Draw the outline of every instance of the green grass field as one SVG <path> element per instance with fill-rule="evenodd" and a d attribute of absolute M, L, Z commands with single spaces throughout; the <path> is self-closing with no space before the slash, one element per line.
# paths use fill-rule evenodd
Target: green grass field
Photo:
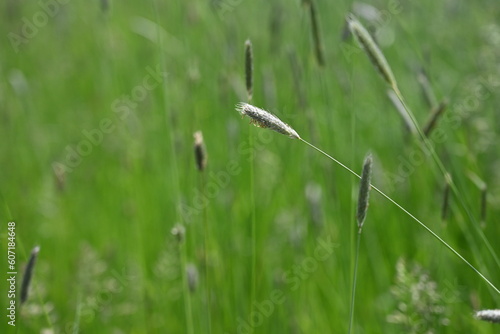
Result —
<path fill-rule="evenodd" d="M 356 241 L 356 211 L 359 180 L 300 141 L 252 125 L 235 110 L 236 103 L 246 101 L 244 44 L 248 38 L 253 42 L 254 72 L 253 104 L 276 114 L 306 139 L 359 173 L 368 150 L 374 158 L 372 183 L 424 222 L 500 289 L 499 235 L 500 195 L 500 95 L 500 8 L 495 0 L 420 1 L 400 0 L 366 2 L 379 10 L 374 21 L 365 5 L 315 1 L 325 64 L 319 67 L 315 54 L 308 6 L 301 1 L 225 0 L 118 2 L 44 0 L 35 2 L 9 0 L 1 4 L 0 99 L 2 144 L 0 158 L 0 207 L 1 333 L 348 333 Z M 500 295 L 441 243 L 391 203 L 372 190 L 361 240 L 352 333 L 498 333 L 500 326 L 474 319 L 475 310 L 500 308 Z M 438 101 L 449 101 L 429 140 L 457 188 L 449 194 L 447 219 L 441 219 L 445 177 L 419 139 L 410 135 L 386 93 L 388 87 L 352 38 L 343 38 L 346 13 L 353 11 L 375 36 L 419 125 L 423 127 L 432 112 L 417 78 L 423 68 Z M 24 269 L 33 247 L 41 246 L 27 302 L 20 306 L 19 293 Z M 15 221 L 16 299 L 9 298 L 8 236 L 8 222 Z M 196 170 L 193 133 L 201 129 L 208 156 L 206 171 Z M 15 299 L 15 326 L 9 325 L 9 304 Z M 486 185 L 486 219 L 482 211 L 482 184 Z"/>

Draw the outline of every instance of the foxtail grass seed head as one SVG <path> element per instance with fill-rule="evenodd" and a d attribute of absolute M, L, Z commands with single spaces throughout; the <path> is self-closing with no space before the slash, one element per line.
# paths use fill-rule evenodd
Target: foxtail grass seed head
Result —
<path fill-rule="evenodd" d="M 194 133 L 194 149 L 196 165 L 198 170 L 201 171 L 205 170 L 207 163 L 207 156 L 206 149 L 204 144 L 202 132 L 198 131 Z"/>
<path fill-rule="evenodd" d="M 186 266 L 186 273 L 188 286 L 191 293 L 195 292 L 198 286 L 199 278 L 199 274 L 197 268 L 194 264 L 191 263 Z"/>
<path fill-rule="evenodd" d="M 245 41 L 245 70 L 246 86 L 249 102 L 252 98 L 253 90 L 253 51 L 252 44 L 250 40 Z"/>
<path fill-rule="evenodd" d="M 27 265 L 25 270 L 20 291 L 20 300 L 22 305 L 27 300 L 28 296 L 29 289 L 33 273 L 34 268 L 36 261 L 40 248 L 39 246 L 36 246 L 32 251 Z"/>
<path fill-rule="evenodd" d="M 316 12 L 316 8 L 315 4 L 313 0 L 310 0 L 306 3 L 309 7 L 313 39 L 314 45 L 316 58 L 319 66 L 324 66 L 325 62 L 323 52 L 323 47 L 321 42 L 319 26 L 318 20 Z"/>
<path fill-rule="evenodd" d="M 500 311 L 499 309 L 495 309 L 493 310 L 484 310 L 478 311 L 475 313 L 475 317 L 480 320 L 488 321 L 494 323 L 500 323 Z"/>
<path fill-rule="evenodd" d="M 436 107 L 434 107 L 429 118 L 424 127 L 423 131 L 426 136 L 429 137 L 436 125 L 438 120 L 440 117 L 444 112 L 445 111 L 448 104 L 447 100 L 445 99 Z"/>
<path fill-rule="evenodd" d="M 353 14 L 348 14 L 346 18 L 351 33 L 355 38 L 360 47 L 363 49 L 370 59 L 372 63 L 378 70 L 384 79 L 391 87 L 396 88 L 397 84 L 395 78 L 391 69 L 385 57 L 380 49 L 373 39 L 369 32 L 366 29 L 357 19 Z"/>
<path fill-rule="evenodd" d="M 263 128 L 267 128 L 280 133 L 288 136 L 292 138 L 300 139 L 300 137 L 296 131 L 288 125 L 280 120 L 278 117 L 269 112 L 249 104 L 242 102 L 236 105 L 236 110 L 243 116 L 247 116 L 251 118 L 251 123 L 259 127 Z"/>
<path fill-rule="evenodd" d="M 185 228 L 184 226 L 180 224 L 176 224 L 171 230 L 171 233 L 177 241 L 178 243 L 182 243 L 185 237 L 185 232 L 186 234 Z"/>
<path fill-rule="evenodd" d="M 357 216 L 356 214 L 358 224 L 359 232 L 360 233 L 365 220 L 369 203 L 369 193 L 371 186 L 370 184 L 371 180 L 372 164 L 373 162 L 371 154 L 368 154 L 365 159 L 364 162 L 361 177 L 358 199 Z"/>

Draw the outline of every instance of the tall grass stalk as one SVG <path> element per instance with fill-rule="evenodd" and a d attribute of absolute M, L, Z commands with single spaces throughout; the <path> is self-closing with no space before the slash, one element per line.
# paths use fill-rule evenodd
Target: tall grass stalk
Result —
<path fill-rule="evenodd" d="M 353 322 L 354 318 L 355 298 L 356 294 L 357 278 L 358 267 L 359 253 L 361 237 L 361 229 L 357 234 L 357 238 L 355 254 L 355 259 L 353 271 L 352 285 L 351 292 L 350 310 L 349 313 L 349 322 L 348 333 L 350 334 L 352 330 Z"/>
<path fill-rule="evenodd" d="M 357 280 L 360 244 L 362 229 L 366 216 L 368 207 L 371 175 L 372 163 L 372 158 L 370 153 L 364 160 L 358 196 L 358 201 L 356 217 L 357 223 L 357 231 L 358 229 L 355 257 L 355 262 L 353 272 L 350 313 L 349 320 L 349 326 L 348 333 L 351 333 L 353 323 Z"/>
<path fill-rule="evenodd" d="M 421 87 L 422 93 L 425 99 L 425 100 L 430 108 L 435 108 L 438 102 L 435 94 L 433 90 L 426 72 L 422 67 L 418 72 L 417 76 L 417 80 Z"/>
<path fill-rule="evenodd" d="M 260 113 L 246 114 L 250 117 L 257 117 L 256 122 L 262 127 L 269 128 L 277 132 L 283 133 L 289 131 L 294 131 L 288 135 L 292 138 L 300 140 L 307 145 L 325 156 L 361 180 L 361 176 L 356 173 L 351 169 L 330 155 L 319 148 L 300 137 L 295 130 L 284 123 L 275 116 L 261 109 L 260 108 Z M 370 187 L 380 194 L 380 195 L 393 204 L 415 221 L 429 233 L 446 247 L 477 274 L 492 288 L 500 295 L 500 290 L 493 284 L 477 269 L 451 246 L 438 235 L 412 214 L 402 206 L 394 200 L 372 184 L 370 182 Z M 261 122 L 266 125 L 263 121 L 267 121 L 274 118 L 278 119 L 280 123 L 277 123 L 272 126 L 262 126 Z M 275 128 L 283 125 L 287 126 L 279 131 Z M 242 104 L 241 103 L 237 106 L 237 110 L 241 112 L 241 108 Z M 253 108 L 258 108 L 253 106 L 249 106 Z M 260 118 L 264 117 L 264 119 Z"/>
<path fill-rule="evenodd" d="M 450 245 L 417 218 L 398 203 L 379 189 L 372 184 L 371 183 L 371 187 L 383 197 L 389 201 L 397 207 L 407 215 L 413 220 L 415 221 L 429 233 L 440 242 L 461 260 L 468 266 L 486 282 L 490 287 L 494 289 L 496 293 L 500 294 L 500 290 L 492 283 L 477 269 Z M 303 139 L 300 138 L 298 139 L 314 149 L 327 157 L 348 171 L 353 175 L 361 179 L 361 176 L 356 173 L 336 159 L 317 147 Z"/>
<path fill-rule="evenodd" d="M 205 274 L 205 278 L 204 282 L 206 297 L 206 304 L 207 326 L 208 333 L 211 333 L 211 295 L 210 291 L 211 285 L 210 286 L 209 260 L 210 236 L 210 232 L 208 224 L 208 210 L 207 206 L 203 206 L 202 211 L 204 243 L 204 258 L 205 264 L 204 268 Z M 205 170 L 207 167 L 207 153 L 201 130 L 194 133 L 194 151 L 196 166 L 200 174 L 199 181 L 199 189 L 201 193 L 206 193 L 206 181 Z"/>
<path fill-rule="evenodd" d="M 255 151 L 254 148 L 254 136 L 253 131 L 249 131 L 249 145 L 253 152 L 254 158 L 250 163 L 250 185 L 251 207 L 251 282 L 251 295 L 249 309 L 249 313 L 256 299 L 256 274 L 257 252 L 256 246 L 257 242 L 256 223 L 255 189 L 254 178 Z M 253 60 L 253 47 L 251 41 L 248 39 L 245 43 L 245 78 L 248 103 L 251 103 L 253 95 L 253 71 L 254 67 Z"/>
<path fill-rule="evenodd" d="M 47 303 L 43 302 L 40 292 L 36 289 L 37 296 L 43 312 L 44 318 L 46 320 L 48 328 L 54 331 L 54 327 L 53 323 L 49 314 L 49 310 L 47 308 Z M 3 194 L 2 190 L 0 188 L 0 200 L 3 204 L 5 212 L 4 214 L 6 217 L 8 222 L 14 221 L 14 219 L 11 212 L 10 207 Z M 22 238 L 20 234 L 16 234 L 16 240 L 17 246 L 25 252 L 25 247 L 24 249 Z M 16 327 L 17 330 L 20 327 Z"/>
<path fill-rule="evenodd" d="M 188 334 L 194 334 L 194 326 L 192 306 L 191 297 L 187 276 L 187 254 L 186 243 L 182 242 L 178 242 L 180 260 L 181 266 L 182 288 L 185 305 L 186 325 Z"/>
<path fill-rule="evenodd" d="M 161 84 L 162 88 L 161 92 L 162 98 L 165 124 L 169 134 L 170 152 L 171 156 L 169 161 L 171 174 L 169 179 L 173 180 L 175 193 L 171 196 L 177 200 L 175 204 L 175 212 L 178 222 L 182 222 L 181 204 L 180 199 L 182 198 L 181 194 L 178 167 L 178 155 L 175 143 L 175 130 L 169 119 L 169 112 L 170 108 L 167 96 L 167 81 L 163 79 Z M 186 324 L 188 334 L 194 334 L 194 329 L 193 316 L 191 304 L 191 296 L 189 290 L 186 274 L 187 252 L 185 243 L 179 243 L 180 258 L 182 266 L 182 271 L 181 269 L 183 292 L 184 306 L 184 313 Z M 166 58 L 164 44 L 160 28 L 160 12 L 157 1 L 153 1 L 153 9 L 155 13 L 155 17 L 157 30 L 157 34 L 158 56 L 160 62 L 161 70 L 166 73 Z"/>
<path fill-rule="evenodd" d="M 212 314 L 211 309 L 211 285 L 209 265 L 210 261 L 209 259 L 210 237 L 210 231 L 208 221 L 208 210 L 205 205 L 203 208 L 203 225 L 204 243 L 205 279 L 206 303 L 207 325 L 207 331 L 209 334 L 212 332 L 211 319 Z M 204 172 L 201 172 L 200 179 L 200 189 L 202 193 L 206 193 L 206 177 Z"/>
<path fill-rule="evenodd" d="M 319 26 L 316 9 L 315 5 L 314 0 L 309 0 L 305 2 L 309 7 L 310 16 L 312 33 L 313 40 L 316 59 L 319 66 L 324 66 L 325 64 L 323 48 L 321 41 Z"/>
<path fill-rule="evenodd" d="M 405 101 L 402 94 L 399 89 L 396 79 L 385 57 L 368 32 L 356 18 L 353 14 L 348 14 L 347 21 L 351 31 L 359 45 L 365 52 L 374 66 L 379 72 L 387 83 L 392 89 L 414 125 L 418 135 L 425 147 L 431 154 L 434 161 L 442 175 L 446 177 L 447 172 L 441 160 L 438 156 L 433 146 L 419 125 L 416 119 Z M 500 267 L 500 260 L 496 253 L 465 202 L 453 180 L 450 180 L 450 188 L 470 221 L 475 223 L 474 227 L 490 253 L 493 257 L 498 267 Z M 462 230 L 466 233 L 465 227 L 461 226 Z"/>
<path fill-rule="evenodd" d="M 465 212 L 468 218 L 473 224 L 474 228 L 486 246 L 489 252 L 494 259 L 498 267 L 500 268 L 500 259 L 482 230 L 463 199 L 454 181 L 450 177 L 449 182 L 449 186 L 456 198 L 457 198 L 460 205 Z M 445 178 L 448 174 L 441 160 L 438 156 L 433 146 L 428 138 L 419 126 L 413 114 L 407 105 L 402 95 L 397 86 L 394 86 L 393 88 L 398 98 L 407 112 L 416 128 L 419 135 L 426 148 L 430 152 L 433 160 Z M 465 227 L 461 226 L 462 229 L 465 233 Z"/>

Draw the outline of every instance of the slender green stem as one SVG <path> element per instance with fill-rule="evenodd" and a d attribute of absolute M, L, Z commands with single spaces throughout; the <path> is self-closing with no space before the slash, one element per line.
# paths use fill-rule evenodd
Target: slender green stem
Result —
<path fill-rule="evenodd" d="M 81 309 L 82 307 L 82 293 L 80 289 L 77 294 L 77 303 L 75 313 L 75 318 L 72 329 L 73 329 L 72 333 L 74 334 L 78 334 L 80 330 Z"/>
<path fill-rule="evenodd" d="M 169 120 L 169 111 L 171 112 L 168 103 L 167 91 L 168 92 L 166 79 L 163 77 L 162 84 L 162 98 L 165 124 L 170 135 L 170 152 L 171 156 L 169 169 L 171 174 L 170 180 L 173 180 L 175 193 L 174 198 L 181 198 L 180 193 L 181 193 L 178 169 L 177 158 L 179 156 L 176 152 L 175 139 L 175 130 Z M 186 244 L 179 244 L 179 253 L 181 264 L 181 273 L 183 289 L 183 294 L 185 309 L 184 308 L 187 331 L 188 334 L 194 334 L 193 316 L 191 302 L 191 298 L 186 275 L 187 253 Z M 164 50 L 164 42 L 161 37 L 160 28 L 160 11 L 156 0 L 152 0 L 155 17 L 157 30 L 157 40 L 156 42 L 159 47 L 158 56 L 162 72 L 166 73 L 166 60 Z M 177 200 L 175 204 L 176 221 L 182 222 L 182 218 L 181 205 L 180 200 Z"/>
<path fill-rule="evenodd" d="M 356 290 L 357 276 L 358 264 L 359 254 L 361 235 L 361 228 L 358 232 L 355 258 L 355 262 L 353 272 L 352 288 L 351 299 L 350 313 L 349 320 L 349 328 L 348 333 L 350 334 L 352 330 L 353 321 L 354 317 L 354 310 L 355 300 Z"/>
<path fill-rule="evenodd" d="M 206 205 L 203 209 L 204 248 L 205 262 L 205 281 L 206 301 L 207 323 L 208 333 L 211 334 L 211 297 L 210 288 L 209 263 L 209 236 L 208 215 L 208 211 Z M 205 181 L 205 174 L 202 170 L 200 180 L 201 178 L 201 184 L 200 188 L 202 193 L 205 193 L 206 182 Z"/>
<path fill-rule="evenodd" d="M 407 215 L 415 221 L 420 225 L 435 238 L 439 241 L 444 245 L 453 253 L 473 270 L 477 274 L 486 282 L 500 295 L 500 290 L 494 285 L 477 269 L 470 263 L 451 246 L 440 237 L 428 227 L 417 218 L 399 204 L 394 200 L 387 195 L 372 184 L 371 183 L 371 187 L 377 192 L 388 200 L 396 206 Z M 300 137 L 300 140 L 311 147 L 324 155 L 332 160 L 355 176 L 361 179 L 360 175 L 359 175 L 349 168 L 325 152 Z"/>
<path fill-rule="evenodd" d="M 430 152 L 432 157 L 442 174 L 447 178 L 447 172 L 443 164 L 440 159 L 437 155 L 434 148 L 427 137 L 424 133 L 419 126 L 417 121 L 404 99 L 402 94 L 397 86 L 393 86 L 392 88 L 416 128 L 417 132 L 426 148 Z M 452 178 L 448 178 L 449 180 L 449 186 L 453 193 L 459 201 L 460 206 L 464 209 L 470 221 L 472 222 L 476 221 L 474 217 L 466 205 L 459 192 Z M 474 224 L 476 231 L 479 235 L 486 246 L 488 250 L 493 257 L 498 267 L 500 267 L 500 259 L 493 248 L 483 232 L 477 223 Z"/>
<path fill-rule="evenodd" d="M 254 177 L 254 169 L 255 149 L 253 151 L 254 157 L 250 164 L 250 180 L 251 202 L 251 247 L 252 251 L 251 276 L 251 292 L 250 307 L 249 312 L 251 312 L 252 306 L 256 299 L 256 242 L 256 219 L 255 214 L 256 210 L 255 205 L 255 200 Z M 249 137 L 250 147 L 253 149 L 254 145 L 253 131 L 250 131 Z"/>
<path fill-rule="evenodd" d="M 186 325 L 188 334 L 194 334 L 193 316 L 190 293 L 188 283 L 186 270 L 187 266 L 187 252 L 185 243 L 180 242 L 178 246 L 179 248 L 179 253 L 181 264 L 181 274 L 185 304 Z"/>

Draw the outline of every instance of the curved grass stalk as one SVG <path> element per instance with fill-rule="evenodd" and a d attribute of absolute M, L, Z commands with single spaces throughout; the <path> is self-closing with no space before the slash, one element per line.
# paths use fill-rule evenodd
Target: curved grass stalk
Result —
<path fill-rule="evenodd" d="M 276 116 L 264 110 L 248 104 L 239 104 L 236 109 L 243 115 L 250 117 L 253 123 L 261 127 L 269 129 L 301 141 L 327 157 L 348 171 L 355 176 L 361 179 L 361 176 L 356 173 L 351 169 L 327 153 L 305 140 L 301 138 L 299 134 L 291 127 L 287 124 L 283 122 Z M 500 294 L 500 290 L 494 285 L 477 269 L 452 247 L 433 231 L 417 218 L 402 206 L 394 200 L 372 184 L 370 183 L 371 188 L 387 199 L 420 225 L 430 234 L 444 245 L 468 266 L 499 294 Z"/>
<path fill-rule="evenodd" d="M 354 311 L 355 299 L 356 291 L 357 277 L 358 265 L 359 253 L 361 236 L 361 232 L 360 230 L 357 234 L 357 242 L 355 256 L 355 262 L 353 272 L 352 288 L 351 293 L 351 303 L 350 307 L 349 324 L 348 333 L 350 334 L 352 330 L 354 315 Z"/>
<path fill-rule="evenodd" d="M 448 180 L 449 186 L 453 193 L 459 201 L 460 205 L 465 212 L 471 222 L 476 222 L 476 220 L 468 208 L 460 195 L 460 193 L 453 180 L 449 176 L 441 160 L 437 155 L 433 147 L 430 143 L 428 137 L 424 133 L 418 124 L 413 114 L 406 103 L 398 87 L 395 84 L 392 88 L 414 125 L 417 132 L 425 146 L 427 150 L 429 150 L 434 161 L 443 175 Z M 491 244 L 477 223 L 474 224 L 476 231 L 479 235 L 486 246 L 488 250 L 493 257 L 498 267 L 500 267 L 500 259 L 491 245 Z"/>
<path fill-rule="evenodd" d="M 412 214 L 398 203 L 379 189 L 372 184 L 371 183 L 371 187 L 382 196 L 393 204 L 415 221 L 429 233 L 440 242 L 468 266 L 477 274 L 493 289 L 500 295 L 500 290 L 492 283 L 477 269 L 459 253 L 450 245 L 443 239 Z M 330 159 L 345 169 L 353 175 L 361 179 L 361 176 L 342 163 L 325 152 L 302 138 L 298 138 L 298 139 Z"/>
<path fill-rule="evenodd" d="M 401 104 L 414 127 L 414 129 L 424 144 L 431 154 L 434 161 L 445 178 L 447 176 L 447 172 L 442 162 L 436 153 L 425 134 L 419 126 L 417 121 L 404 99 L 398 87 L 397 81 L 387 60 L 382 52 L 369 33 L 353 14 L 349 14 L 346 18 L 349 28 L 356 40 L 358 44 L 364 51 L 374 66 L 389 86 L 391 87 Z M 450 180 L 450 188 L 453 193 L 457 197 L 462 208 L 466 213 L 470 221 L 476 223 L 475 226 L 476 231 L 480 236 L 498 266 L 500 267 L 500 260 L 496 253 L 463 200 L 453 180 Z M 403 118 L 406 119 L 405 115 L 402 114 Z"/>

